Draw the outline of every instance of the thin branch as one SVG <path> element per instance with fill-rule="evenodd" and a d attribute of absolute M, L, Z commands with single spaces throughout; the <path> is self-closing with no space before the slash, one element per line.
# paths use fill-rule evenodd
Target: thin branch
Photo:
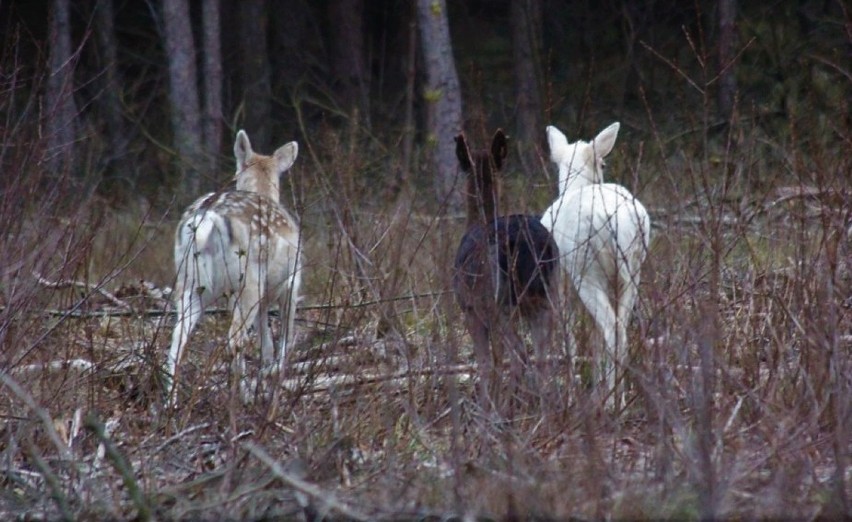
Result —
<path fill-rule="evenodd" d="M 44 363 L 37 363 L 15 368 L 11 370 L 12 375 L 19 376 L 40 372 L 52 372 L 73 370 L 81 373 L 93 370 L 96 366 L 91 361 L 84 359 L 73 359 L 69 360 L 57 360 Z"/>
<path fill-rule="evenodd" d="M 103 310 L 81 311 L 76 309 L 51 309 L 41 310 L 38 312 L 54 317 L 81 318 L 124 317 L 138 316 L 151 317 L 175 316 L 177 312 L 172 309 L 160 309 L 134 310 L 125 303 L 126 309 L 118 310 L 107 309 Z M 303 311 L 334 310 L 348 310 L 381 305 L 386 303 L 438 297 L 449 294 L 449 291 L 439 291 L 437 292 L 428 292 L 367 301 L 351 304 L 329 304 L 299 305 L 296 310 Z M 215 307 L 204 310 L 206 315 L 227 315 L 234 313 L 232 309 L 224 307 Z M 278 309 L 273 309 L 269 312 L 274 316 L 278 315 Z M 7 307 L 0 306 L 0 312 L 4 311 Z"/>
<path fill-rule="evenodd" d="M 325 392 L 331 388 L 352 387 L 383 383 L 397 384 L 401 385 L 411 378 L 438 375 L 448 376 L 453 375 L 463 376 L 469 379 L 476 373 L 476 368 L 472 365 L 467 364 L 463 365 L 445 366 L 419 370 L 413 370 L 384 374 L 371 374 L 347 373 L 322 377 L 316 377 L 309 379 L 311 386 L 307 389 L 302 388 L 305 384 L 305 378 L 292 378 L 282 381 L 281 386 L 290 391 L 298 391 L 309 394 Z M 317 364 L 323 364 L 320 360 Z"/>
<path fill-rule="evenodd" d="M 5 372 L 0 371 L 0 382 L 12 391 L 13 394 L 23 401 L 30 410 L 38 416 L 41 421 L 46 434 L 56 448 L 60 456 L 65 460 L 71 460 L 72 456 L 68 447 L 63 443 L 54 426 L 53 421 L 46 410 L 37 405 L 33 397 L 28 393 L 13 379 Z"/>
<path fill-rule="evenodd" d="M 130 310 L 131 306 L 111 293 L 97 285 L 90 284 L 72 280 L 68 280 L 50 281 L 37 272 L 33 271 L 32 274 L 36 279 L 38 283 L 49 288 L 59 289 L 71 287 L 82 288 L 90 292 L 98 293 L 109 300 L 118 307 Z"/>
<path fill-rule="evenodd" d="M 205 422 L 188 428 L 170 437 L 163 442 L 156 448 L 153 451 L 150 455 L 151 456 L 155 455 L 159 453 L 168 446 L 174 442 L 196 431 L 209 427 L 212 424 L 209 422 Z"/>
<path fill-rule="evenodd" d="M 146 521 L 151 519 L 151 512 L 149 504 L 143 493 L 137 481 L 132 467 L 127 460 L 107 434 L 103 423 L 98 420 L 94 413 L 90 412 L 87 416 L 84 423 L 85 427 L 94 434 L 99 441 L 104 446 L 107 458 L 111 461 L 114 467 L 119 473 L 129 496 L 137 509 L 137 518 L 141 521 Z"/>
<path fill-rule="evenodd" d="M 372 518 L 338 501 L 332 493 L 324 491 L 315 485 L 304 480 L 289 473 L 261 447 L 251 442 L 246 442 L 243 445 L 249 452 L 268 467 L 276 477 L 291 487 L 321 502 L 327 509 L 336 511 L 345 517 L 354 520 L 364 521 L 371 520 Z"/>

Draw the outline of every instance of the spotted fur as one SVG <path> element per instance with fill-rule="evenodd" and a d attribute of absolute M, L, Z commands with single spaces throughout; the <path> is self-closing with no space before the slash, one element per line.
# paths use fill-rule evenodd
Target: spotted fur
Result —
<path fill-rule="evenodd" d="M 228 340 L 233 360 L 233 378 L 238 380 L 244 400 L 249 400 L 249 392 L 243 380 L 245 369 L 243 349 L 249 341 L 249 330 L 253 326 L 260 338 L 262 360 L 265 367 L 280 371 L 285 361 L 287 346 L 292 341 L 296 306 L 301 278 L 301 256 L 299 221 L 280 203 L 279 186 L 281 174 L 290 168 L 296 159 L 298 148 L 295 142 L 282 146 L 271 157 L 254 153 L 245 131 L 239 131 L 234 148 L 237 162 L 236 185 L 234 189 L 202 196 L 186 209 L 177 228 L 175 239 L 175 259 L 177 275 L 175 298 L 178 319 L 173 334 L 167 365 L 170 404 L 175 404 L 178 366 L 189 338 L 206 308 L 218 299 L 225 299 L 233 311 Z M 278 351 L 274 348 L 268 318 L 268 310 L 276 304 L 280 308 L 282 328 Z"/>

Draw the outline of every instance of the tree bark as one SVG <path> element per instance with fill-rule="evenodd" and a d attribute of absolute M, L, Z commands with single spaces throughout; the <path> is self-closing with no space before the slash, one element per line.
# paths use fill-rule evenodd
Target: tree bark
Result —
<path fill-rule="evenodd" d="M 241 73 L 243 89 L 243 100 L 245 116 L 244 126 L 250 137 L 253 146 L 256 150 L 265 151 L 271 147 L 271 73 L 267 48 L 267 38 L 268 18 L 266 8 L 266 0 L 243 0 L 239 3 L 240 47 Z"/>
<path fill-rule="evenodd" d="M 357 109 L 359 121 L 369 122 L 369 93 L 365 57 L 364 28 L 364 0 L 334 0 L 329 3 L 328 12 L 330 25 L 333 29 L 331 39 L 331 63 L 333 74 L 336 80 L 342 108 L 350 114 Z"/>
<path fill-rule="evenodd" d="M 70 0 L 53 0 L 50 5 L 51 9 L 49 28 L 49 76 L 45 95 L 47 112 L 45 113 L 47 134 L 47 166 L 54 173 L 66 172 L 73 168 L 74 146 L 77 137 L 76 120 L 78 112 L 74 98 L 74 66 L 77 61 L 73 57 L 70 18 Z"/>
<path fill-rule="evenodd" d="M 223 122 L 222 101 L 223 72 L 221 46 L 221 5 L 220 0 L 206 0 L 202 3 L 203 15 L 203 84 L 204 94 L 203 141 L 209 172 L 216 174 L 219 168 L 218 161 L 222 139 Z"/>
<path fill-rule="evenodd" d="M 173 140 L 178 156 L 178 166 L 182 181 L 180 199 L 189 200 L 199 195 L 201 187 L 200 171 L 204 164 L 200 108 L 197 82 L 196 51 L 191 28 L 188 0 L 163 0 L 163 18 L 165 34 L 165 45 L 169 66 L 169 91 Z"/>
<path fill-rule="evenodd" d="M 454 136 L 461 131 L 462 105 L 460 86 L 453 56 L 445 0 L 417 0 L 418 21 L 421 37 L 420 41 L 426 70 L 426 85 L 423 93 L 427 107 L 427 149 L 431 154 L 432 169 L 435 173 L 434 186 L 439 203 L 446 202 L 448 210 L 452 212 L 461 212 L 462 208 L 461 192 L 456 183 L 459 173 L 455 152 Z"/>
<path fill-rule="evenodd" d="M 95 30 L 99 49 L 103 58 L 103 95 L 98 98 L 104 118 L 109 149 L 106 155 L 105 162 L 106 180 L 117 179 L 123 177 L 132 176 L 132 168 L 127 156 L 128 130 L 125 124 L 121 99 L 119 94 L 123 85 L 122 76 L 117 65 L 117 54 L 118 44 L 115 31 L 113 0 L 98 0 L 95 9 Z"/>
<path fill-rule="evenodd" d="M 525 172 L 533 172 L 539 143 L 543 134 L 541 93 L 539 80 L 540 76 L 540 59 L 542 24 L 540 0 L 511 0 L 510 13 L 511 19 L 517 112 L 518 135 L 515 139 L 516 146 L 521 152 L 520 156 Z"/>
<path fill-rule="evenodd" d="M 735 32 L 736 0 L 719 0 L 718 5 L 719 36 L 718 43 L 718 51 L 720 74 L 717 98 L 717 108 L 720 117 L 726 121 L 731 118 L 734 107 L 734 101 L 737 89 L 736 74 L 736 68 L 733 63 L 735 55 L 736 36 Z"/>

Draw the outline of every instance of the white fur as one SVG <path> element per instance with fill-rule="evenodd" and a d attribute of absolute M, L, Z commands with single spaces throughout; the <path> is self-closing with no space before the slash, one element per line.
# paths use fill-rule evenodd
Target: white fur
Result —
<path fill-rule="evenodd" d="M 603 336 L 605 353 L 596 355 L 596 379 L 606 382 L 611 395 L 608 404 L 612 405 L 615 398 L 620 402 L 624 398 L 615 389 L 616 371 L 623 371 L 627 349 L 626 329 L 630 320 L 638 289 L 641 265 L 645 259 L 650 238 L 650 219 L 644 206 L 623 186 L 603 182 L 603 158 L 612 151 L 620 125 L 614 122 L 589 142 L 579 141 L 569 144 L 565 135 L 553 126 L 547 126 L 547 134 L 552 160 L 559 169 L 559 196 L 543 214 L 542 222 L 552 233 L 560 251 L 560 263 L 580 298 Z"/>
<path fill-rule="evenodd" d="M 202 196 L 186 210 L 176 231 L 175 244 L 176 281 L 175 298 L 177 318 L 167 362 L 169 404 L 173 406 L 176 400 L 175 386 L 178 366 L 190 336 L 208 306 L 220 298 L 226 298 L 233 312 L 229 333 L 229 345 L 233 359 L 233 378 L 239 382 L 244 401 L 248 399 L 248 392 L 243 382 L 244 364 L 243 347 L 249 342 L 249 329 L 253 324 L 259 334 L 263 364 L 279 372 L 283 367 L 288 342 L 292 340 L 296 305 L 301 281 L 301 250 L 298 221 L 279 203 L 279 176 L 292 166 L 298 153 L 298 145 L 292 142 L 278 149 L 272 157 L 253 153 L 247 134 L 240 130 L 234 148 L 237 162 L 236 189 Z M 282 327 L 279 351 L 275 353 L 268 321 L 268 308 L 276 302 L 279 306 Z"/>

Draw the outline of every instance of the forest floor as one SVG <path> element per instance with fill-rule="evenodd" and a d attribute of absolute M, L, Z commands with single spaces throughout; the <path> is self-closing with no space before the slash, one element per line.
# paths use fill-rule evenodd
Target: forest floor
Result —
<path fill-rule="evenodd" d="M 260 394 L 246 406 L 228 389 L 227 312 L 213 309 L 194 335 L 182 368 L 177 409 L 164 408 L 162 367 L 174 320 L 168 289 L 127 273 L 97 281 L 30 277 L 38 296 L 22 304 L 4 303 L 6 333 L 18 341 L 14 365 L 0 373 L 0 517 L 12 519 L 419 519 L 619 519 L 778 518 L 807 520 L 842 517 L 852 493 L 849 381 L 852 376 L 852 319 L 850 312 L 849 210 L 847 193 L 799 190 L 780 191 L 738 213 L 704 211 L 698 201 L 675 208 L 651 207 L 656 229 L 631 335 L 625 406 L 616 411 L 604 407 L 587 377 L 594 336 L 580 334 L 571 373 L 562 348 L 543 361 L 533 359 L 528 372 L 544 376 L 526 383 L 494 413 L 476 402 L 476 365 L 442 266 L 458 234 L 399 212 L 351 213 L 353 233 L 315 233 L 307 239 L 307 296 L 299 311 L 297 340 L 273 395 Z M 169 234 L 169 222 L 151 223 L 155 237 Z M 561 326 L 588 322 L 566 310 Z M 168 244 L 157 248 L 151 259 L 168 259 Z M 250 359 L 250 374 L 256 375 L 256 358 Z M 372 264 L 358 265 L 366 251 Z M 339 245 L 358 245 L 347 254 Z"/>

